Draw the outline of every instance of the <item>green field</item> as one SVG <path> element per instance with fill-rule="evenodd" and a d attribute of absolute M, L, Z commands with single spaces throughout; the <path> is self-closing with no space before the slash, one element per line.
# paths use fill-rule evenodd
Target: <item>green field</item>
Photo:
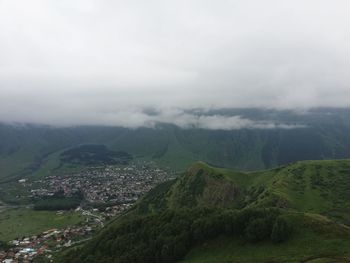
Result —
<path fill-rule="evenodd" d="M 57 215 L 56 212 L 42 211 L 35 211 L 31 209 L 27 208 L 9 208 L 5 210 L 0 212 L 0 240 L 4 241 L 8 241 L 20 237 L 27 236 L 39 234 L 44 231 L 54 228 L 63 228 L 70 225 L 76 224 L 83 221 L 84 217 L 80 214 L 73 212 L 66 212 L 61 215 Z"/>

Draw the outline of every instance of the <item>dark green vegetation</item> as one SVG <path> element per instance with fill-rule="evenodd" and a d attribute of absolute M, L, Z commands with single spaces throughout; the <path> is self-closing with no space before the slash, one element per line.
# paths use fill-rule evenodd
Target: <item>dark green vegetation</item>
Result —
<path fill-rule="evenodd" d="M 66 163 L 80 165 L 127 165 L 132 158 L 130 154 L 120 151 L 114 151 L 108 150 L 105 145 L 83 145 L 67 150 L 60 154 L 61 162 Z"/>
<path fill-rule="evenodd" d="M 142 262 L 146 263 L 169 262 L 175 262 L 185 256 L 191 248 L 208 240 L 216 237 L 224 235 L 229 237 L 242 236 L 249 242 L 253 243 L 264 240 L 272 240 L 277 243 L 288 239 L 291 232 L 290 228 L 286 220 L 279 216 L 278 210 L 244 210 L 240 212 L 231 210 L 211 209 L 203 209 L 181 210 L 167 210 L 157 215 L 139 216 L 108 229 L 92 242 L 85 246 L 80 253 L 81 257 L 77 257 L 75 253 L 68 254 L 65 259 L 68 262 Z M 283 230 L 277 226 L 281 224 L 287 225 Z M 279 228 L 277 235 L 276 228 Z"/>
<path fill-rule="evenodd" d="M 127 214 L 116 220 L 83 247 L 66 251 L 60 260 L 66 262 L 176 262 L 182 260 L 186 262 L 289 262 L 350 262 L 350 214 L 349 207 L 350 161 L 345 160 L 337 161 L 304 161 L 270 170 L 258 172 L 235 172 L 230 170 L 211 167 L 203 163 L 196 163 L 182 176 L 175 180 L 156 187 Z"/>
<path fill-rule="evenodd" d="M 79 206 L 83 199 L 83 195 L 80 191 L 76 193 L 70 197 L 65 197 L 62 190 L 62 192 L 58 192 L 56 193 L 52 196 L 45 197 L 38 200 L 33 200 L 34 202 L 34 210 L 46 210 L 51 211 L 64 210 L 68 210 L 73 209 Z"/>

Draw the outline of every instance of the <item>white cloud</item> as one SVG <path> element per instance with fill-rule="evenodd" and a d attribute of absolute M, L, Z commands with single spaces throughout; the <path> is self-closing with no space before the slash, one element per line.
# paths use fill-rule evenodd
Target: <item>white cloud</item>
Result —
<path fill-rule="evenodd" d="M 217 1 L 183 0 L 172 1 L 156 0 L 147 1 L 73 0 L 58 1 L 50 0 L 1 0 L 0 5 L 0 121 L 18 121 L 62 124 L 97 124 L 110 122 L 119 125 L 138 126 L 145 120 L 139 109 L 150 107 L 173 108 L 269 107 L 274 108 L 305 108 L 323 106 L 350 107 L 350 76 L 348 72 L 350 65 L 350 32 L 348 28 L 350 21 L 350 2 L 346 0 L 331 1 L 321 0 L 302 1 L 258 0 Z M 184 115 L 175 122 L 194 123 L 205 128 L 226 126 L 220 121 L 228 123 L 233 128 L 245 121 L 235 117 L 231 120 L 205 117 L 193 120 L 191 116 Z"/>
<path fill-rule="evenodd" d="M 219 130 L 255 129 L 287 129 L 304 128 L 304 125 L 280 123 L 270 120 L 253 120 L 237 115 L 227 115 L 213 114 L 209 115 L 202 111 L 190 113 L 180 109 L 170 108 L 156 109 L 154 113 L 150 113 L 143 109 L 122 109 L 118 111 L 98 113 L 93 115 L 83 114 L 72 111 L 70 115 L 75 117 L 61 119 L 60 116 L 68 116 L 68 110 L 64 115 L 60 114 L 51 119 L 52 113 L 43 111 L 41 115 L 32 120 L 29 119 L 30 123 L 48 124 L 54 126 L 65 126 L 88 125 L 93 124 L 105 126 L 116 126 L 134 129 L 142 127 L 151 128 L 156 128 L 160 124 L 172 124 L 184 129 L 189 129 L 194 128 L 198 129 Z M 27 122 L 29 118 L 24 118 L 19 122 Z M 13 122 L 10 117 L 6 122 Z"/>

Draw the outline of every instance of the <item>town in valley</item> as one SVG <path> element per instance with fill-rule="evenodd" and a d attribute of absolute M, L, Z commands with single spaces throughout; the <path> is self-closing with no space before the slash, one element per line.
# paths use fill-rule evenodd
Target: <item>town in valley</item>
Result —
<path fill-rule="evenodd" d="M 48 229 L 41 233 L 37 233 L 29 236 L 22 236 L 12 240 L 6 245 L 7 249 L 0 250 L 0 262 L 10 263 L 19 262 L 31 262 L 37 258 L 44 258 L 49 262 L 52 260 L 54 253 L 62 250 L 90 239 L 93 233 L 104 226 L 110 220 L 130 209 L 137 200 L 157 185 L 168 180 L 175 178 L 175 174 L 160 168 L 153 162 L 140 162 L 124 166 L 118 165 L 109 165 L 97 167 L 90 167 L 78 172 L 62 174 L 52 175 L 37 179 L 19 179 L 18 183 L 28 189 L 28 196 L 34 203 L 33 209 L 41 209 L 40 204 L 36 208 L 36 203 L 44 202 L 49 205 L 62 201 L 65 205 L 66 200 L 73 200 L 77 203 L 69 203 L 70 206 L 65 209 L 58 209 L 53 205 L 50 210 L 54 210 L 58 216 L 67 213 L 76 213 L 81 215 L 83 219 L 79 224 L 71 225 L 61 229 L 56 228 Z"/>

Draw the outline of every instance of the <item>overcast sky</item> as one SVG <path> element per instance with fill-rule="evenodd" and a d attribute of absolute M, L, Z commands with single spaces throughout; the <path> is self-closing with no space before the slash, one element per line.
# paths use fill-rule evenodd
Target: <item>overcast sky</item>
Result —
<path fill-rule="evenodd" d="M 350 0 L 232 0 L 194 1 L 190 0 L 156 1 L 133 0 L 123 1 L 101 0 L 0 0 L 0 121 L 30 122 L 67 125 L 84 124 L 105 124 L 132 127 L 144 126 L 157 121 L 168 121 L 184 127 L 194 123 L 205 128 L 220 128 L 225 122 L 226 128 L 253 127 L 260 124 L 254 124 L 237 116 L 227 120 L 220 116 L 210 119 L 183 113 L 181 109 L 196 108 L 248 107 L 301 108 L 323 106 L 350 107 Z M 160 114 L 150 116 L 142 109 L 151 107 L 158 109 Z"/>

